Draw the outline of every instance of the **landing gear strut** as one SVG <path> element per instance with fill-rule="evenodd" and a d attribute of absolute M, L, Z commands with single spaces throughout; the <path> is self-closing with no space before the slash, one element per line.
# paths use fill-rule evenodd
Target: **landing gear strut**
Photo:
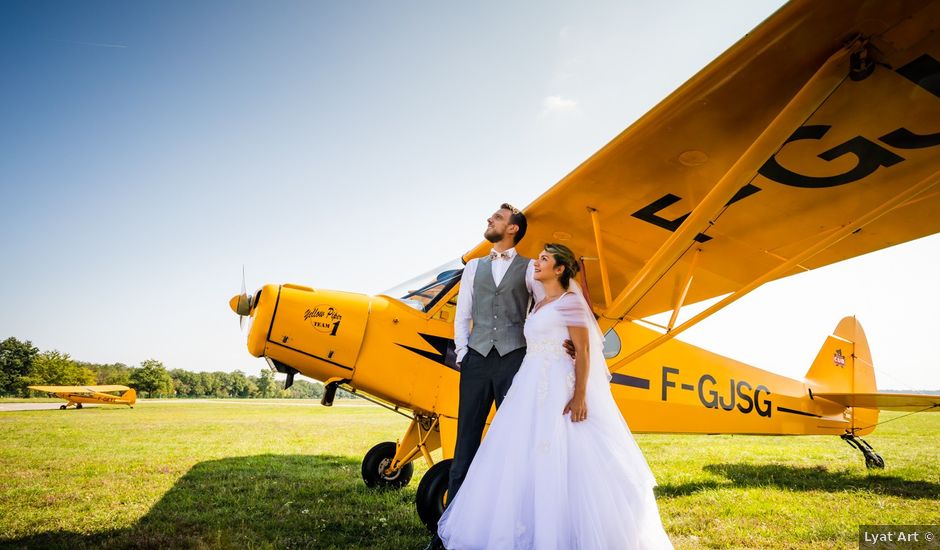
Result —
<path fill-rule="evenodd" d="M 864 456 L 867 469 L 883 469 L 885 465 L 884 459 L 874 451 L 873 447 L 863 439 L 853 434 L 846 433 L 840 436 L 846 442 L 860 451 Z"/>
<path fill-rule="evenodd" d="M 456 419 L 440 417 L 432 414 L 416 414 L 404 435 L 398 443 L 390 442 L 379 443 L 366 454 L 362 464 L 362 477 L 368 487 L 383 487 L 398 489 L 408 485 L 413 473 L 413 460 L 423 457 L 430 468 L 420 481 L 416 494 L 416 507 L 420 519 L 431 532 L 435 532 L 446 503 L 451 459 L 446 459 L 435 463 L 431 456 L 432 451 L 442 448 L 441 433 L 441 423 L 449 427 L 449 433 L 455 433 Z"/>

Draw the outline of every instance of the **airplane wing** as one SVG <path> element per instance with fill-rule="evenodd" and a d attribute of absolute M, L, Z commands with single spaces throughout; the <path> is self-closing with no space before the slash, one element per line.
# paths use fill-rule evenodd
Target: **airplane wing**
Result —
<path fill-rule="evenodd" d="M 793 0 L 785 6 L 527 207 L 528 231 L 518 250 L 533 258 L 546 242 L 561 242 L 583 257 L 592 304 L 607 326 L 620 319 L 637 319 L 733 292 L 734 299 L 763 283 L 940 232 L 940 32 L 940 0 L 907 0 L 880 2 Z M 484 241 L 465 255 L 465 260 L 485 254 L 491 245 Z"/>
<path fill-rule="evenodd" d="M 129 387 L 121 385 L 98 385 L 94 386 L 83 386 L 86 388 L 93 391 L 98 392 L 107 392 L 126 391 L 130 389 Z"/>
<path fill-rule="evenodd" d="M 888 393 L 813 393 L 814 397 L 824 398 L 846 407 L 855 407 L 886 410 L 907 411 L 940 412 L 940 395 Z"/>
<path fill-rule="evenodd" d="M 94 386 L 28 386 L 29 389 L 52 393 L 72 393 L 91 394 L 101 392 L 106 392 L 125 391 L 131 388 L 121 385 L 96 385 Z"/>

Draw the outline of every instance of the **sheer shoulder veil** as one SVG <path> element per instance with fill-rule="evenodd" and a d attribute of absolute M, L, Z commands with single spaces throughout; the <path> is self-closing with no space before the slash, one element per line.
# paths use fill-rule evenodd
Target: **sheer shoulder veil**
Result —
<path fill-rule="evenodd" d="M 572 293 L 560 299 L 558 308 L 562 315 L 563 320 L 567 326 L 586 327 L 589 332 L 590 378 L 601 380 L 606 384 L 611 378 L 603 353 L 604 343 L 604 338 L 597 321 L 578 283 L 572 279 L 567 290 Z"/>

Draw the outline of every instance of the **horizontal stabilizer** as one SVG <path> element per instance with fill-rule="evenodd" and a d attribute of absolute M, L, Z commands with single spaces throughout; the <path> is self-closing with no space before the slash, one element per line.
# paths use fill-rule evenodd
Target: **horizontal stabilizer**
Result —
<path fill-rule="evenodd" d="M 936 412 L 940 412 L 940 395 L 888 393 L 814 393 L 813 396 L 827 399 L 844 406 L 885 410 L 904 411 L 919 411 L 925 409 Z"/>
<path fill-rule="evenodd" d="M 90 385 L 88 386 L 28 386 L 29 389 L 46 392 L 55 393 L 84 393 L 107 392 L 125 391 L 131 388 L 121 385 Z"/>

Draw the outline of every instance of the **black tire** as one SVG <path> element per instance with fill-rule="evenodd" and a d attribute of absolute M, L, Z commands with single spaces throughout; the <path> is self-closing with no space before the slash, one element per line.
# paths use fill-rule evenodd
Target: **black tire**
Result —
<path fill-rule="evenodd" d="M 885 463 L 882 457 L 878 454 L 872 453 L 872 455 L 868 455 L 865 457 L 866 465 L 867 469 L 884 469 Z"/>
<path fill-rule="evenodd" d="M 76 404 L 76 408 L 78 409 L 82 409 L 83 407 L 81 403 L 77 403 L 79 404 Z"/>
<path fill-rule="evenodd" d="M 67 405 L 61 405 L 59 408 L 62 410 L 66 410 L 67 409 Z"/>
<path fill-rule="evenodd" d="M 384 488 L 399 489 L 409 484 L 413 474 L 413 464 L 408 463 L 390 476 L 384 475 L 384 471 L 389 465 L 396 454 L 397 444 L 393 442 L 384 442 L 376 445 L 366 454 L 362 462 L 361 474 L 367 487 L 374 488 Z"/>
<path fill-rule="evenodd" d="M 430 532 L 436 533 L 438 521 L 443 513 L 445 505 L 449 483 L 449 476 L 452 460 L 448 459 L 437 463 L 429 469 L 419 483 L 416 495 L 416 505 L 418 516 Z"/>

